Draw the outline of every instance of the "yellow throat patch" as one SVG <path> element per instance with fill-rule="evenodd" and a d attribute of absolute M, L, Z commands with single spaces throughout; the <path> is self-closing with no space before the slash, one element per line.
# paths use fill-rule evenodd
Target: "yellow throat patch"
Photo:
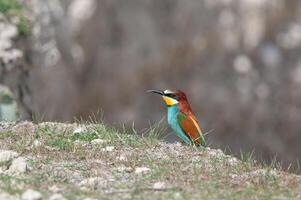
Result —
<path fill-rule="evenodd" d="M 178 103 L 178 101 L 170 97 L 164 96 L 162 96 L 163 99 L 166 104 L 166 105 L 170 106 L 174 105 Z"/>

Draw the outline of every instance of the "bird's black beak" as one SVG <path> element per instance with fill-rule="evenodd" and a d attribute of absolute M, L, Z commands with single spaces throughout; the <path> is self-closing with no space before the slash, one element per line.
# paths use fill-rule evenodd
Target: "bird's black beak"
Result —
<path fill-rule="evenodd" d="M 145 92 L 153 93 L 161 95 L 164 95 L 164 92 L 160 90 L 148 90 Z"/>

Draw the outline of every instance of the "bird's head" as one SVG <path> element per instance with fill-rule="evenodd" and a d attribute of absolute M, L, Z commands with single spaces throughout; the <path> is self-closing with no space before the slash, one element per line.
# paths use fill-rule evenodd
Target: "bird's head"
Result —
<path fill-rule="evenodd" d="M 166 105 L 169 106 L 177 105 L 180 101 L 187 101 L 187 99 L 185 93 L 182 91 L 181 90 L 173 91 L 167 89 L 167 90 L 162 91 L 160 90 L 147 90 L 147 92 L 149 92 L 161 95 Z"/>

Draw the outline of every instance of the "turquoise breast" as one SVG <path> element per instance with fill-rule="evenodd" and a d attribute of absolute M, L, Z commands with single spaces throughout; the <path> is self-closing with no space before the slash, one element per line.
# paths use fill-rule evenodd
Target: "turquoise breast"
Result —
<path fill-rule="evenodd" d="M 177 117 L 178 109 L 177 105 L 172 105 L 174 106 L 168 106 L 167 109 L 167 115 L 168 123 L 170 126 L 175 132 L 177 136 L 181 138 L 185 143 L 190 144 L 191 142 L 190 140 L 183 131 L 178 122 Z"/>

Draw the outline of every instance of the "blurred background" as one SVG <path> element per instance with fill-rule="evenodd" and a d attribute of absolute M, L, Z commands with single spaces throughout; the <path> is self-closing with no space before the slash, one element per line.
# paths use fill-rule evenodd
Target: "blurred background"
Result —
<path fill-rule="evenodd" d="M 0 0 L 0 70 L 1 94 L 0 119 L 5 120 L 31 120 L 35 118 L 45 121 L 72 121 L 76 118 L 88 119 L 94 113 L 101 111 L 107 123 L 118 126 L 124 123 L 131 128 L 133 121 L 138 130 L 160 121 L 166 114 L 162 99 L 144 92 L 148 89 L 181 89 L 185 91 L 204 131 L 214 130 L 206 137 L 212 147 L 227 148 L 233 153 L 252 152 L 259 159 L 271 160 L 276 156 L 286 167 L 291 164 L 296 167 L 301 156 L 301 1 L 297 0 L 147 0 L 22 0 Z M 175 139 L 168 137 L 169 142 Z"/>

